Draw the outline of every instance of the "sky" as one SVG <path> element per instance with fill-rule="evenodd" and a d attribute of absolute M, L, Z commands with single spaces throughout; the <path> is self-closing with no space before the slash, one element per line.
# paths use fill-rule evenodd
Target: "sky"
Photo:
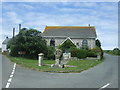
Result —
<path fill-rule="evenodd" d="M 112 49 L 118 47 L 118 3 L 116 2 L 2 2 L 2 15 L 1 13 L 2 17 L 0 18 L 0 24 L 2 24 L 0 35 L 2 37 L 0 40 L 1 43 L 6 37 L 7 35 L 10 39 L 12 36 L 12 28 L 15 27 L 16 29 L 16 34 L 18 34 L 18 24 L 22 24 L 22 28 L 24 27 L 29 28 L 33 28 L 43 32 L 46 25 L 49 26 L 88 26 L 89 23 L 91 26 L 95 26 L 97 34 L 97 40 L 98 38 L 101 42 L 103 50 L 104 49 Z M 1 44 L 0 46 L 1 48 Z"/>

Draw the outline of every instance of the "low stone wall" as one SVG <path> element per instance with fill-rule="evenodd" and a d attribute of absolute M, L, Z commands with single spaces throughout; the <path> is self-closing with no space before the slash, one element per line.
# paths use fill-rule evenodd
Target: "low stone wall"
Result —
<path fill-rule="evenodd" d="M 71 53 L 63 53 L 63 57 L 64 59 L 68 59 L 71 58 Z"/>
<path fill-rule="evenodd" d="M 96 56 L 98 57 L 88 57 L 84 59 L 79 59 L 80 58 L 75 57 L 71 57 L 69 60 L 85 60 L 85 59 L 90 60 L 100 60 L 100 56 Z"/>
<path fill-rule="evenodd" d="M 76 57 L 72 57 L 68 60 L 83 60 L 85 59 L 80 59 Z"/>

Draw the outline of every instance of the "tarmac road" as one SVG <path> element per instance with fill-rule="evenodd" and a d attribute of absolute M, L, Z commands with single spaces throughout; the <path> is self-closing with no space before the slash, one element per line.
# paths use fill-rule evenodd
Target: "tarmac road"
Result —
<path fill-rule="evenodd" d="M 80 73 L 53 73 L 41 72 L 28 69 L 22 67 L 18 65 L 16 65 L 16 68 L 14 74 L 10 83 L 9 88 L 102 88 L 100 87 L 109 88 L 118 88 L 118 56 L 114 56 L 106 54 L 105 53 L 106 60 L 102 63 L 96 66 L 95 67 L 88 70 L 84 71 Z M 2 87 L 5 88 L 8 81 L 10 75 L 12 71 L 12 69 L 14 65 L 14 63 L 11 63 L 5 56 L 0 56 L 1 57 L 2 57 L 3 63 L 3 82 Z"/>
<path fill-rule="evenodd" d="M 2 89 L 2 57 L 0 55 L 0 89 Z"/>

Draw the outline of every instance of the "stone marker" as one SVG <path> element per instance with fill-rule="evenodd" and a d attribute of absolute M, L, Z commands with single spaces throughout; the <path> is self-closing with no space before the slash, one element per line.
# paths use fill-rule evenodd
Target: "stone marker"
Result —
<path fill-rule="evenodd" d="M 63 56 L 62 50 L 58 49 L 56 49 L 55 54 L 55 64 L 51 65 L 51 67 L 62 68 L 64 68 L 62 64 L 61 66 L 62 55 Z"/>
<path fill-rule="evenodd" d="M 54 64 L 59 65 L 60 64 L 62 56 L 62 50 L 58 49 L 57 49 L 55 53 L 55 59 L 56 63 Z"/>
<path fill-rule="evenodd" d="M 43 58 L 44 54 L 43 53 L 39 53 L 41 54 L 38 54 L 38 66 L 42 66 L 43 64 Z"/>

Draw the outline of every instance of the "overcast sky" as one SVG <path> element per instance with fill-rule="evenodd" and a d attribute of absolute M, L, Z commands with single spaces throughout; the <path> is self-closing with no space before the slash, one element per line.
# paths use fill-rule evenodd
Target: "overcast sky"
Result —
<path fill-rule="evenodd" d="M 2 36 L 1 43 L 5 38 L 6 36 L 11 37 L 12 37 L 12 28 L 15 27 L 16 29 L 16 35 L 18 32 L 18 24 L 21 23 L 22 25 L 22 27 L 33 28 L 40 30 L 38 31 L 43 31 L 45 26 L 47 25 L 50 26 L 74 26 L 88 26 L 88 24 L 91 24 L 91 26 L 95 26 L 96 27 L 97 37 L 101 42 L 102 44 L 102 48 L 105 49 L 112 49 L 118 46 L 118 3 L 116 2 L 92 2 L 56 2 L 58 3 L 52 2 L 25 2 L 3 2 L 2 5 L 2 21 L 0 21 L 1 24 L 2 22 L 2 33 L 0 33 Z M 0 46 L 1 48 L 1 44 Z"/>

